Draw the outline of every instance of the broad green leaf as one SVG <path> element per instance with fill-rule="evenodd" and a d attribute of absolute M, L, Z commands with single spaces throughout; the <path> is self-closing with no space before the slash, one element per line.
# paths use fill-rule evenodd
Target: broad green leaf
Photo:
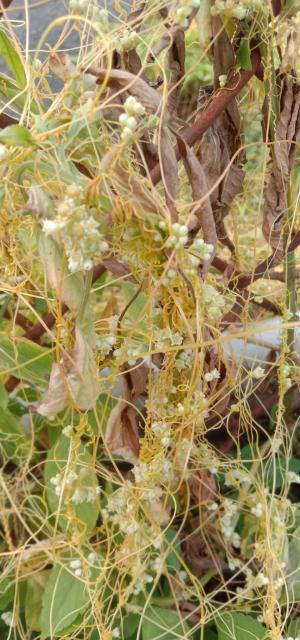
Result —
<path fill-rule="evenodd" d="M 295 638 L 300 637 L 300 617 L 298 617 L 293 620 L 289 624 L 287 636 Z"/>
<path fill-rule="evenodd" d="M 18 419 L 8 410 L 0 410 L 0 455 L 18 462 L 20 462 L 20 459 L 27 455 L 30 447 L 29 440 L 25 439 L 23 430 Z"/>
<path fill-rule="evenodd" d="M 7 100 L 12 101 L 15 108 L 22 112 L 26 104 L 28 104 L 28 96 L 26 92 L 20 93 L 19 87 L 10 79 L 5 76 L 0 75 L 0 95 L 4 96 Z M 40 113 L 40 109 L 32 99 L 30 102 L 30 109 L 33 114 L 36 115 Z"/>
<path fill-rule="evenodd" d="M 72 496 L 76 489 L 95 489 L 97 486 L 97 478 L 91 463 L 91 456 L 81 444 L 76 450 L 76 464 L 72 465 L 72 471 L 78 475 L 78 480 L 75 481 L 71 488 L 65 488 L 65 494 L 61 498 L 56 495 L 54 487 L 49 480 L 59 473 L 64 474 L 70 464 L 70 456 L 72 457 L 70 450 L 71 440 L 62 434 L 49 451 L 46 459 L 44 474 L 46 486 L 48 504 L 53 514 L 59 514 L 58 522 L 61 529 L 66 530 L 68 523 L 67 513 L 72 506 L 77 517 L 73 519 L 75 524 L 82 529 L 92 530 L 96 523 L 99 513 L 98 504 L 97 499 L 79 504 L 72 502 Z"/>
<path fill-rule="evenodd" d="M 13 342 L 4 336 L 0 336 L 0 375 L 8 373 L 27 381 L 34 382 L 42 385 L 46 383 L 46 379 L 50 374 L 52 363 L 52 359 L 48 350 L 30 341 L 23 338 L 18 338 Z"/>
<path fill-rule="evenodd" d="M 49 576 L 49 571 L 41 571 L 35 573 L 27 580 L 26 585 L 25 614 L 26 624 L 29 631 L 41 631 L 40 623 L 40 619 L 43 593 Z"/>
<path fill-rule="evenodd" d="M 0 581 L 0 611 L 3 611 L 9 609 L 9 604 L 13 602 L 14 598 L 14 586 L 11 579 L 7 578 L 2 578 Z"/>
<path fill-rule="evenodd" d="M 87 586 L 85 580 L 81 577 L 76 577 L 69 567 L 58 565 L 53 568 L 51 572 L 43 594 L 42 605 L 42 609 L 39 622 L 42 633 L 42 639 L 51 638 L 64 634 L 80 615 L 84 613 L 90 604 L 91 600 L 91 591 L 93 591 L 93 584 L 97 579 L 99 575 L 99 569 L 94 568 L 90 570 L 89 585 Z"/>
<path fill-rule="evenodd" d="M 300 599 L 300 526 L 294 532 L 289 543 L 288 548 L 288 576 L 287 581 L 289 594 L 292 598 L 297 600 Z"/>
<path fill-rule="evenodd" d="M 24 147 L 35 147 L 37 143 L 28 129 L 22 125 L 11 125 L 4 128 L 0 133 L 0 142 L 5 145 L 9 146 Z"/>
<path fill-rule="evenodd" d="M 266 628 L 253 617 L 237 612 L 226 612 L 217 620 L 218 640 L 257 640 L 266 636 Z"/>
<path fill-rule="evenodd" d="M 242 39 L 242 40 L 236 55 L 236 59 L 241 68 L 247 70 L 251 70 L 252 68 L 251 58 L 251 54 L 249 42 L 249 39 L 245 38 L 246 39 Z"/>
<path fill-rule="evenodd" d="M 8 400 L 9 397 L 4 385 L 0 384 L 0 409 L 5 409 L 7 408 Z"/>
<path fill-rule="evenodd" d="M 51 236 L 44 233 L 39 233 L 38 244 L 40 257 L 44 265 L 45 273 L 50 285 L 54 290 L 58 297 L 61 291 L 62 301 L 73 311 L 79 312 L 84 294 L 84 281 L 82 273 L 70 273 L 65 263 L 63 253 L 56 241 Z"/>
<path fill-rule="evenodd" d="M 173 528 L 169 528 L 165 533 L 164 537 L 166 541 L 164 544 L 165 549 L 167 553 L 166 563 L 168 570 L 176 573 L 180 568 L 181 565 L 178 556 L 180 556 L 181 551 L 180 546 L 180 541 L 177 530 Z"/>
<path fill-rule="evenodd" d="M 0 28 L 0 54 L 4 59 L 14 76 L 18 84 L 19 88 L 23 89 L 26 85 L 26 77 L 22 61 L 12 42 L 8 36 L 5 32 L 1 26 Z"/>
<path fill-rule="evenodd" d="M 188 626 L 182 619 L 176 611 L 165 609 L 158 607 L 149 607 L 144 614 L 142 626 L 142 640 L 183 640 L 188 637 Z"/>
<path fill-rule="evenodd" d="M 140 615 L 133 613 L 129 613 L 129 615 L 125 617 L 122 627 L 122 637 L 126 640 L 132 639 L 133 635 L 135 639 L 136 635 L 136 631 L 138 627 L 140 620 Z"/>

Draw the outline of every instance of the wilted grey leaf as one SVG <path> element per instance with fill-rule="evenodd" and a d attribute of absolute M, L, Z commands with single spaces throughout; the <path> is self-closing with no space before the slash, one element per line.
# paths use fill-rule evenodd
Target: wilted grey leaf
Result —
<path fill-rule="evenodd" d="M 39 217 L 44 218 L 48 216 L 51 209 L 51 200 L 48 194 L 38 185 L 33 184 L 29 187 L 28 192 L 28 199 L 26 204 L 26 208 L 36 213 Z"/>
<path fill-rule="evenodd" d="M 48 389 L 43 402 L 38 408 L 38 412 L 42 415 L 47 416 L 54 416 L 68 406 L 68 404 L 82 410 L 86 410 L 90 409 L 94 406 L 100 391 L 100 387 L 96 362 L 90 338 L 87 331 L 84 331 L 81 325 L 77 321 L 75 329 L 75 344 L 74 348 L 70 354 L 64 353 L 59 364 L 53 363 Z"/>
<path fill-rule="evenodd" d="M 137 418 L 137 414 L 132 402 L 132 396 L 127 382 L 125 376 L 123 376 L 123 391 L 122 396 L 118 401 L 115 407 L 112 410 L 108 422 L 105 435 L 105 441 L 109 452 L 113 455 L 118 455 L 128 462 L 135 464 L 138 458 L 139 448 L 139 442 Z"/>

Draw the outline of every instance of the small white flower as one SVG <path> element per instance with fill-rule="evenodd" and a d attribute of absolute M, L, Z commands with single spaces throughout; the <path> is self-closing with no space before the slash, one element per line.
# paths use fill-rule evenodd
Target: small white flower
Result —
<path fill-rule="evenodd" d="M 252 370 L 251 374 L 254 379 L 260 379 L 264 377 L 265 373 L 265 369 L 260 366 L 258 366 L 253 370 Z"/>
<path fill-rule="evenodd" d="M 62 431 L 65 436 L 71 438 L 74 434 L 74 430 L 72 425 L 66 425 L 68 426 L 64 427 L 63 431 Z"/>
<path fill-rule="evenodd" d="M 209 382 L 214 380 L 215 379 L 219 379 L 220 377 L 220 373 L 215 367 L 214 369 L 204 374 L 204 380 Z"/>
<path fill-rule="evenodd" d="M 9 153 L 9 150 L 2 144 L 0 144 L 0 162 L 6 159 Z"/>
<path fill-rule="evenodd" d="M 111 634 L 112 636 L 112 638 L 120 638 L 120 629 L 117 627 L 113 629 Z"/>
<path fill-rule="evenodd" d="M 67 221 L 68 220 L 64 219 L 59 220 L 57 219 L 53 220 L 47 219 L 43 221 L 43 229 L 44 233 L 49 234 L 53 234 L 62 229 L 66 225 Z"/>
<path fill-rule="evenodd" d="M 87 557 L 88 561 L 92 564 L 96 562 L 97 560 L 97 556 L 94 552 L 90 552 Z"/>
<path fill-rule="evenodd" d="M 12 611 L 6 611 L 8 612 L 4 612 L 1 614 L 1 618 L 6 625 L 10 627 L 15 626 L 15 623 L 13 613 Z"/>
<path fill-rule="evenodd" d="M 217 502 L 211 502 L 207 507 L 208 510 L 213 512 L 219 509 L 219 506 Z"/>
<path fill-rule="evenodd" d="M 81 568 L 81 560 L 79 559 L 75 559 L 70 561 L 69 565 L 71 569 L 76 569 Z"/>
<path fill-rule="evenodd" d="M 251 508 L 251 513 L 257 517 L 257 518 L 261 518 L 263 516 L 264 512 L 264 508 L 262 504 L 261 503 L 257 503 L 254 507 Z"/>
<path fill-rule="evenodd" d="M 74 572 L 76 577 L 81 577 L 82 575 L 82 570 L 83 569 L 79 568 L 74 571 L 76 572 Z"/>

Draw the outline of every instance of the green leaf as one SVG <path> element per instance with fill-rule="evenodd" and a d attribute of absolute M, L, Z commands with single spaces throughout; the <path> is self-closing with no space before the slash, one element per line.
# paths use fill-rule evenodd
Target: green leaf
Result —
<path fill-rule="evenodd" d="M 287 636 L 295 638 L 300 636 L 300 617 L 298 617 L 290 622 L 288 629 L 288 631 Z"/>
<path fill-rule="evenodd" d="M 4 385 L 0 384 L 0 407 L 1 409 L 5 409 L 7 408 L 8 400 L 9 397 Z"/>
<path fill-rule="evenodd" d="M 22 125 L 11 125 L 4 128 L 0 133 L 0 142 L 8 146 L 25 147 L 35 147 L 37 143 L 28 129 Z"/>
<path fill-rule="evenodd" d="M 241 43 L 238 50 L 236 54 L 236 59 L 241 68 L 247 70 L 251 70 L 252 68 L 251 57 L 251 52 L 250 50 L 249 39 L 244 38 L 246 39 L 242 39 Z"/>
<path fill-rule="evenodd" d="M 158 607 L 150 607 L 145 611 L 142 627 L 142 636 L 143 640 L 173 640 L 178 639 L 184 640 L 188 631 L 188 627 L 176 611 L 165 609 Z"/>
<path fill-rule="evenodd" d="M 55 290 L 57 297 L 61 291 L 63 302 L 73 311 L 78 312 L 81 307 L 85 289 L 83 276 L 82 272 L 70 273 L 65 263 L 63 252 L 55 240 L 51 236 L 41 232 L 38 238 L 38 245 L 40 257 L 43 263 L 47 279 L 50 285 Z"/>
<path fill-rule="evenodd" d="M 4 59 L 6 63 L 12 72 L 17 82 L 20 89 L 25 88 L 27 83 L 26 80 L 26 76 L 23 65 L 22 61 L 13 44 L 10 39 L 5 32 L 1 26 L 0 29 L 0 54 Z"/>
<path fill-rule="evenodd" d="M 0 75 L 0 92 L 7 100 L 11 101 L 15 108 L 16 108 L 21 112 L 28 103 L 28 94 L 24 93 L 20 94 L 20 90 L 16 83 L 11 80 L 5 76 Z M 40 113 L 40 110 L 37 104 L 32 99 L 30 102 L 30 109 L 33 114 L 36 115 Z"/>
<path fill-rule="evenodd" d="M 9 373 L 27 381 L 33 382 L 41 384 L 46 383 L 46 379 L 50 374 L 52 363 L 52 359 L 48 350 L 30 341 L 23 338 L 19 338 L 14 342 L 3 336 L 0 336 L 0 375 L 4 373 Z"/>
<path fill-rule="evenodd" d="M 90 454 L 85 449 L 82 444 L 76 449 L 76 463 L 71 469 L 78 475 L 78 479 L 70 489 L 65 488 L 65 494 L 62 499 L 56 495 L 55 490 L 49 479 L 60 473 L 64 474 L 70 462 L 70 450 L 71 440 L 62 434 L 49 451 L 46 459 L 44 474 L 46 486 L 48 504 L 52 512 L 57 514 L 59 509 L 59 515 L 58 522 L 61 529 L 66 530 L 68 523 L 67 513 L 71 505 L 77 517 L 73 519 L 77 526 L 85 529 L 92 530 L 96 523 L 99 513 L 97 500 L 75 504 L 70 501 L 68 505 L 66 500 L 71 499 L 73 492 L 76 488 L 82 489 L 95 488 L 97 485 L 97 477 L 94 471 L 91 463 L 92 459 Z"/>
<path fill-rule="evenodd" d="M 288 572 L 289 574 L 287 579 L 288 591 L 289 595 L 294 599 L 299 599 L 300 597 L 300 535 L 300 526 L 294 532 L 288 546 Z"/>
<path fill-rule="evenodd" d="M 255 640 L 266 637 L 266 628 L 253 617 L 237 612 L 226 612 L 217 620 L 218 640 Z"/>
<path fill-rule="evenodd" d="M 43 593 L 49 576 L 50 571 L 39 571 L 27 580 L 26 585 L 25 612 L 25 616 L 27 628 L 32 631 L 41 631 L 40 623 L 40 619 Z"/>
<path fill-rule="evenodd" d="M 165 540 L 164 546 L 167 552 L 166 564 L 169 571 L 171 570 L 173 574 L 180 570 L 181 565 L 178 557 L 181 553 L 180 541 L 177 530 L 171 527 L 166 531 L 164 536 Z"/>
<path fill-rule="evenodd" d="M 8 606 L 12 601 L 13 603 L 14 595 L 14 586 L 11 579 L 7 578 L 4 578 L 0 580 L 0 611 L 2 611 L 7 610 Z"/>
<path fill-rule="evenodd" d="M 140 615 L 133 613 L 129 613 L 125 618 L 123 622 L 122 629 L 122 637 L 126 640 L 127 640 L 131 639 L 133 635 L 135 639 L 136 637 L 136 633 L 135 633 L 139 625 L 140 619 Z"/>
<path fill-rule="evenodd" d="M 92 581 L 96 581 L 99 574 L 99 569 L 93 568 L 90 572 L 90 578 L 88 588 L 85 582 L 81 577 L 76 577 L 70 569 L 62 565 L 58 565 L 52 569 L 43 595 L 42 604 L 42 610 L 39 622 L 42 633 L 42 639 L 53 638 L 65 632 L 71 624 L 75 622 L 78 617 L 86 611 L 91 601 Z"/>
<path fill-rule="evenodd" d="M 6 410 L 0 410 L 0 454 L 6 458 L 10 458 L 14 461 L 20 462 L 20 458 L 26 457 L 30 447 L 30 443 L 24 436 L 24 432 L 20 424 L 20 423 L 10 411 Z"/>

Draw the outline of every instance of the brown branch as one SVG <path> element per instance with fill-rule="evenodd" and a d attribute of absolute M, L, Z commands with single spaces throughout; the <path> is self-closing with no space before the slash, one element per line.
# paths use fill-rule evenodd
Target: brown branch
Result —
<path fill-rule="evenodd" d="M 259 72 L 261 62 L 259 52 L 254 50 L 252 57 L 252 70 L 242 70 L 233 76 L 224 89 L 221 89 L 195 122 L 182 136 L 186 143 L 191 146 L 202 137 L 203 133 L 210 127 L 215 120 L 226 108 L 230 103 L 240 92 L 249 81 L 253 75 Z M 161 168 L 158 162 L 150 173 L 151 178 L 154 185 L 158 183 L 161 179 Z M 175 149 L 177 160 L 181 157 L 177 144 Z"/>
<path fill-rule="evenodd" d="M 18 313 L 14 314 L 8 310 L 7 309 L 4 313 L 4 317 L 7 319 L 11 320 L 13 319 L 15 323 L 24 329 L 24 331 L 29 331 L 32 326 L 33 328 L 33 322 L 27 318 L 22 314 L 18 312 Z"/>

